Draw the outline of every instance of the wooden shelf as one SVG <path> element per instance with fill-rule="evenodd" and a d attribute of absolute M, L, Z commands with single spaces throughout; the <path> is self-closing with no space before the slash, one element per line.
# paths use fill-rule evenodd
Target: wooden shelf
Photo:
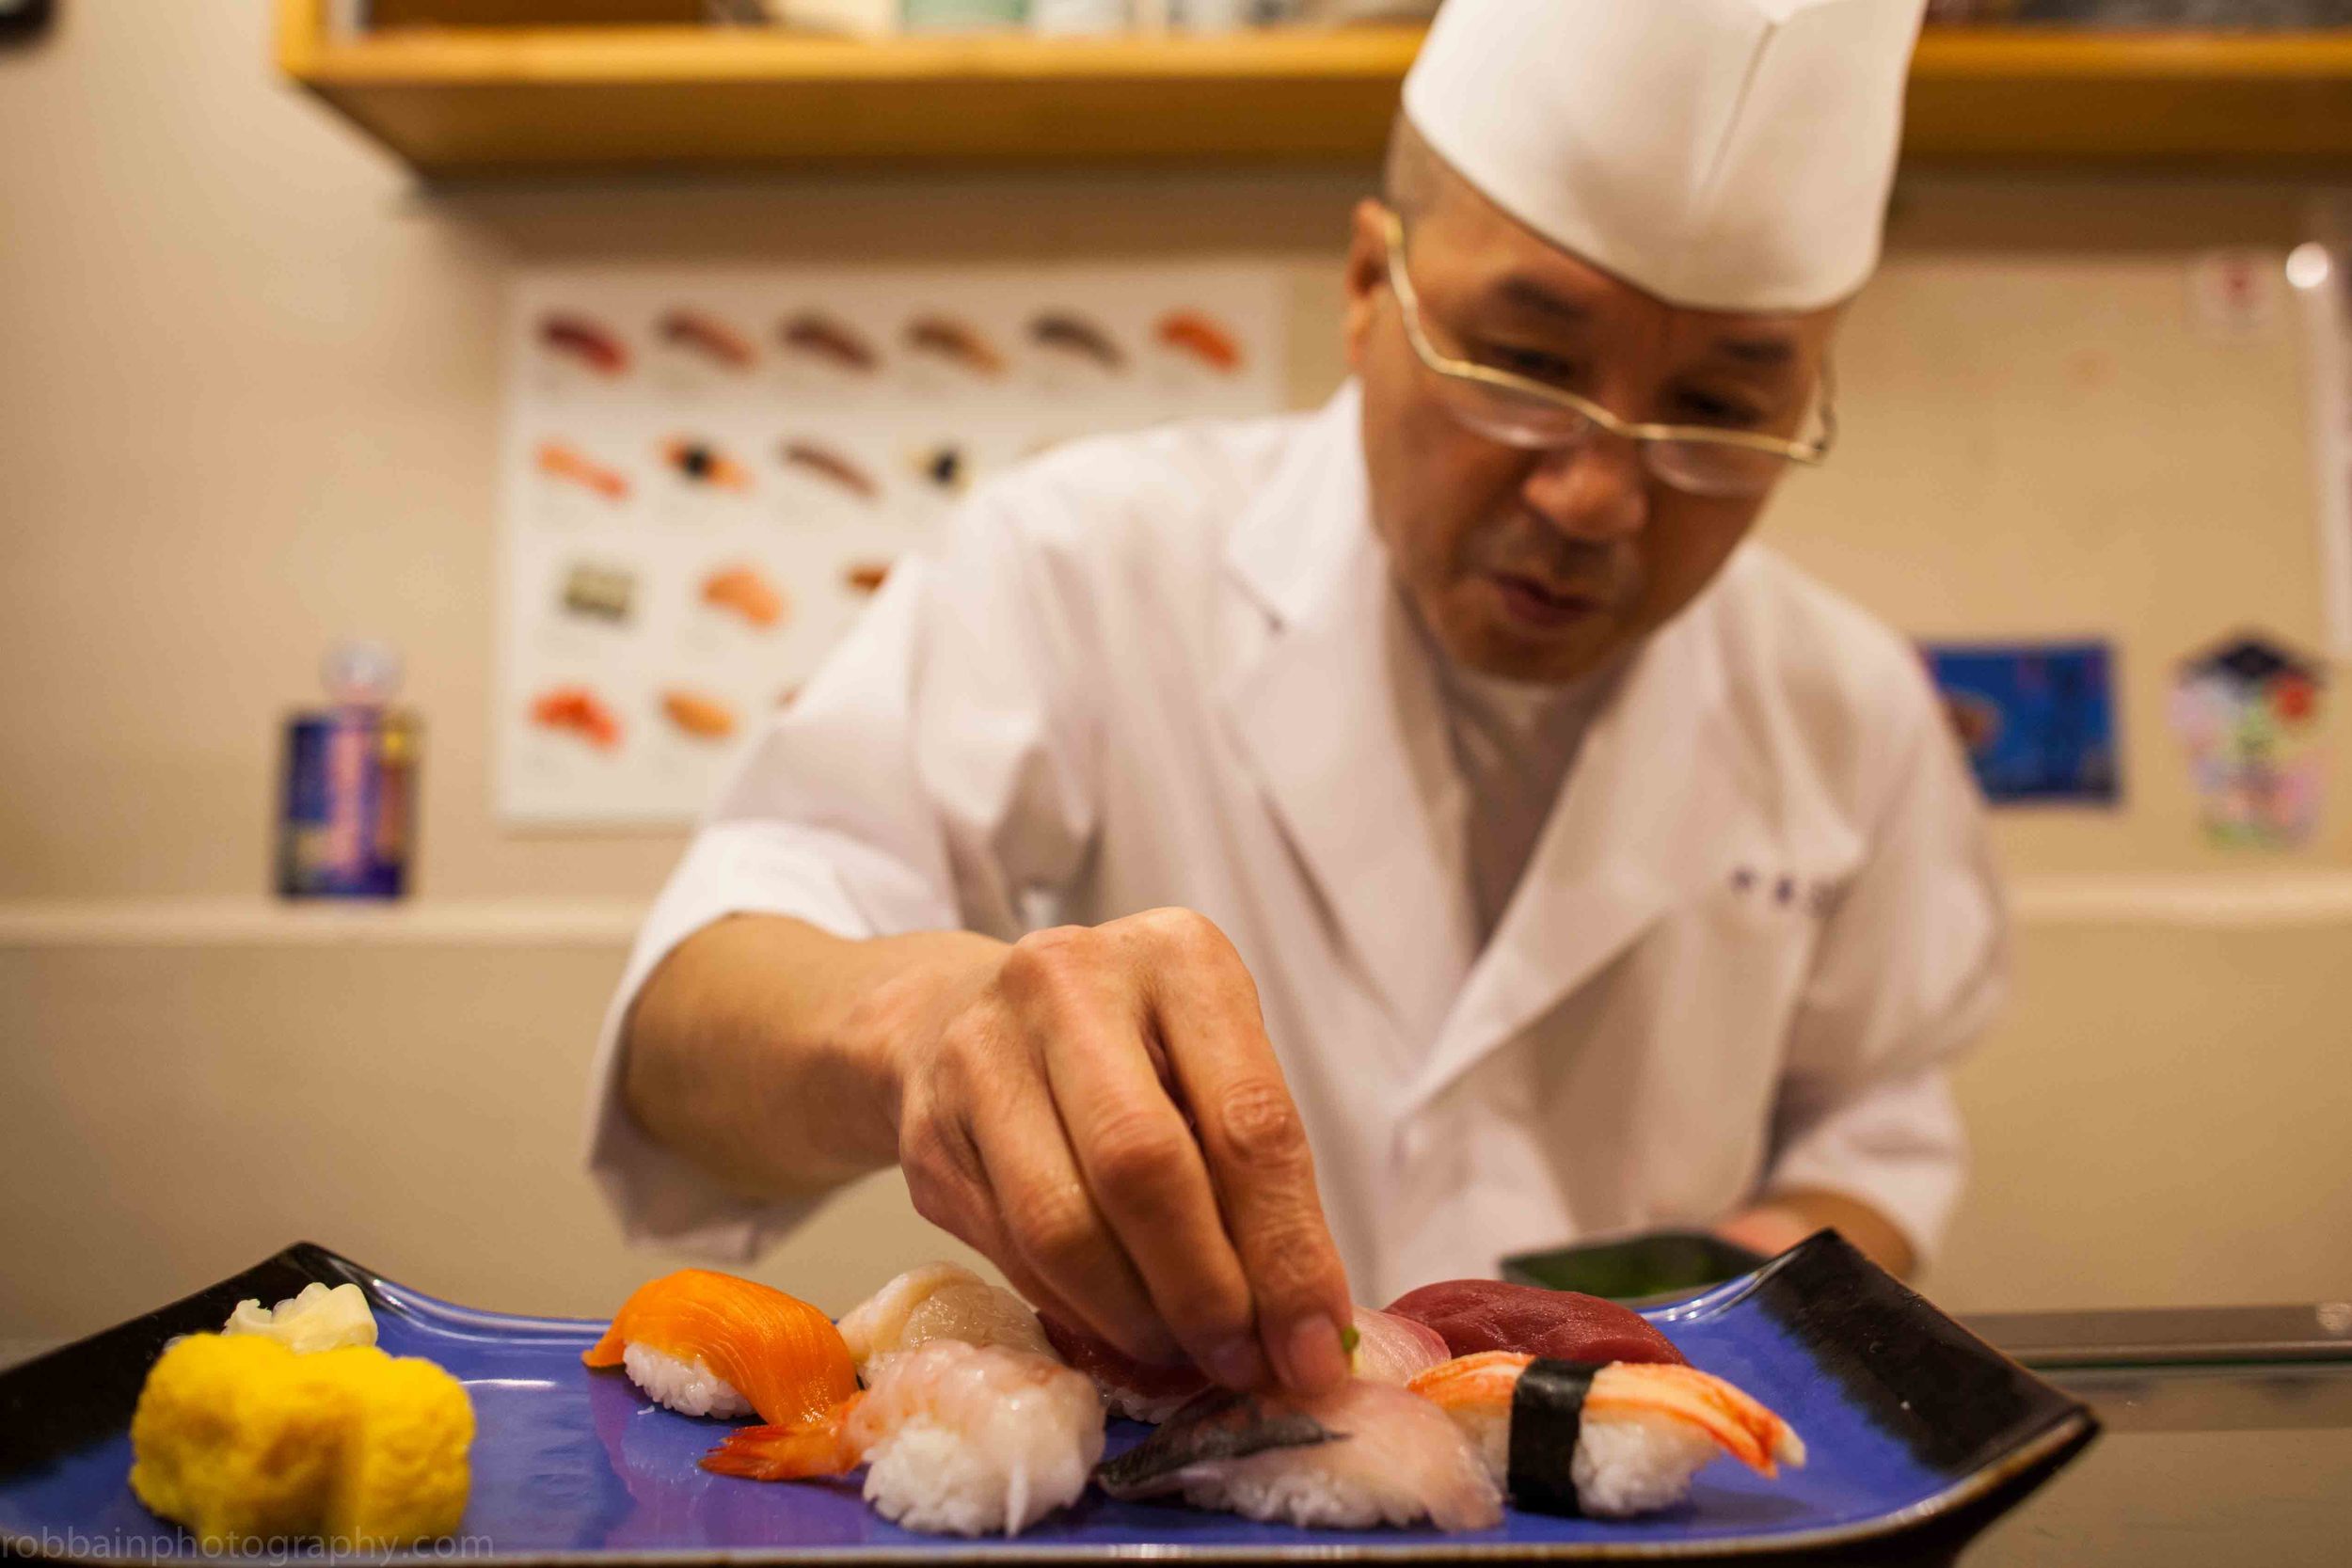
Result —
<path fill-rule="evenodd" d="M 1956 28 L 1929 30 L 1915 57 L 1906 124 L 1905 153 L 1931 159 L 2343 166 L 2352 164 L 2352 30 L 2319 33 L 2179 34 Z"/>
<path fill-rule="evenodd" d="M 281 69 L 429 176 L 595 169 L 818 165 L 1109 165 L 1143 162 L 1308 162 L 1370 158 L 1378 148 L 1420 31 L 1391 27 L 1137 38 L 917 37 L 862 43 L 758 28 L 619 27 L 419 29 L 335 38 L 324 22 L 327 0 L 278 0 L 278 53 Z M 2352 166 L 2352 32 L 2291 35 L 2077 34 L 2020 30 L 1931 30 L 1915 59 L 1906 152 L 1911 159 Z"/>

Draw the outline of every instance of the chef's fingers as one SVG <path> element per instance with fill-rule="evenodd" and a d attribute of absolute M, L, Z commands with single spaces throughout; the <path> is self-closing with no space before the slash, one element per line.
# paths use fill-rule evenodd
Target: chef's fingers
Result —
<path fill-rule="evenodd" d="M 1045 1082 L 1025 1072 L 1008 1072 L 1000 1082 L 978 1093 L 972 1110 L 976 1143 L 995 1200 L 998 1223 L 1025 1272 L 1072 1310 L 1054 1314 L 1062 1321 L 1085 1327 L 1139 1360 L 1162 1365 L 1181 1359 L 1179 1347 L 1163 1323 L 1142 1281 L 1088 1188 Z"/>
<path fill-rule="evenodd" d="M 1248 1275 L 1261 1341 L 1282 1383 L 1303 1393 L 1334 1387 L 1349 1374 L 1342 1330 L 1352 1327 L 1353 1310 L 1345 1272 L 1324 1216 L 1304 1127 L 1264 1029 L 1255 984 L 1232 943 L 1205 917 L 1169 911 L 1164 942 L 1171 957 L 1154 971 L 1153 1010 L 1172 1071 L 1215 1184 L 1225 1222 Z"/>
<path fill-rule="evenodd" d="M 901 1158 L 913 1205 L 920 1216 L 968 1244 L 994 1263 L 1014 1290 L 1041 1312 L 1071 1324 L 1088 1321 L 1029 1270 L 1026 1260 L 1007 1234 L 1002 1219 L 1002 1206 L 985 1174 L 977 1146 L 957 1124 L 927 1132 L 918 1147 L 902 1148 Z"/>
<path fill-rule="evenodd" d="M 1123 939 L 1116 922 L 1106 927 L 1046 932 L 1024 940 L 1005 964 L 1004 982 L 1041 1049 L 1053 1101 L 1084 1182 L 1148 1292 L 1156 1316 L 1205 1374 L 1231 1386 L 1251 1386 L 1264 1380 L 1253 1340 L 1248 1285 L 1225 1230 L 1200 1151 L 1168 1093 L 1146 1039 L 1138 963 L 1149 961 L 1149 945 Z"/>

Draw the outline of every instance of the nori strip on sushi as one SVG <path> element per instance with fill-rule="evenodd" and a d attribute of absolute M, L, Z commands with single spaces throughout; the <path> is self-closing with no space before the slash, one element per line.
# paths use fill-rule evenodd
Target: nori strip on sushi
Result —
<path fill-rule="evenodd" d="M 1582 1510 L 1572 1477 L 1572 1462 L 1581 1432 L 1583 1403 L 1594 1379 L 1604 1364 L 1538 1358 L 1528 1365 L 1514 1386 L 1508 1430 L 1506 1492 L 1517 1505 L 1540 1513 L 1579 1516 Z"/>

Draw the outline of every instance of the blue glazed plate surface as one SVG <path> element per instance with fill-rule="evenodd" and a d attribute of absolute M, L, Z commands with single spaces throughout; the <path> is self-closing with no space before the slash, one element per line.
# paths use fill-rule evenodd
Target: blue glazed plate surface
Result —
<path fill-rule="evenodd" d="M 1731 1379 L 1790 1420 L 1809 1448 L 1810 1464 L 1772 1483 L 1722 1460 L 1701 1471 L 1686 1505 L 1629 1523 L 1550 1517 L 1514 1510 L 1493 1532 L 1306 1531 L 1166 1505 L 1113 1503 L 1097 1494 L 1013 1541 L 969 1542 L 907 1533 L 869 1512 L 852 1482 L 777 1484 L 710 1476 L 694 1464 L 728 1428 L 651 1407 L 618 1371 L 590 1372 L 579 1358 L 602 1325 L 479 1312 L 425 1296 L 305 1243 L 213 1289 L 0 1376 L 0 1544 L 33 1555 L 89 1560 L 165 1560 L 197 1554 L 192 1540 L 146 1513 L 128 1489 L 128 1414 L 146 1369 L 169 1335 L 219 1324 L 238 1298 L 281 1299 L 310 1279 L 359 1281 L 375 1300 L 384 1349 L 433 1359 L 465 1382 L 478 1416 L 471 1496 L 460 1541 L 395 1556 L 395 1560 L 633 1562 L 1104 1560 L 1120 1558 L 1279 1560 L 1705 1557 L 1810 1551 L 1915 1536 L 1964 1539 L 2087 1442 L 2096 1428 L 2088 1411 L 1974 1338 L 1826 1231 L 1753 1274 L 1686 1303 L 1645 1312 L 1700 1367 Z M 1120 1420 L 1110 1430 L 1111 1453 L 1138 1440 L 1146 1429 Z"/>

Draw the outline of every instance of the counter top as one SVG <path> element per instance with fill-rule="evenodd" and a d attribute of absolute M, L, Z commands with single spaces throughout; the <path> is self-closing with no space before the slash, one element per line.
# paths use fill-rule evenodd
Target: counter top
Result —
<path fill-rule="evenodd" d="M 2139 1568 L 2186 1568 L 2213 1564 L 2339 1565 L 2352 1560 L 2352 1357 L 2333 1362 L 2084 1368 L 2048 1370 L 2049 1380 L 2093 1406 L 2106 1430 L 2090 1448 L 1968 1547 L 1959 1560 L 1969 1568 L 2039 1568 L 2042 1565 L 2112 1563 Z"/>

